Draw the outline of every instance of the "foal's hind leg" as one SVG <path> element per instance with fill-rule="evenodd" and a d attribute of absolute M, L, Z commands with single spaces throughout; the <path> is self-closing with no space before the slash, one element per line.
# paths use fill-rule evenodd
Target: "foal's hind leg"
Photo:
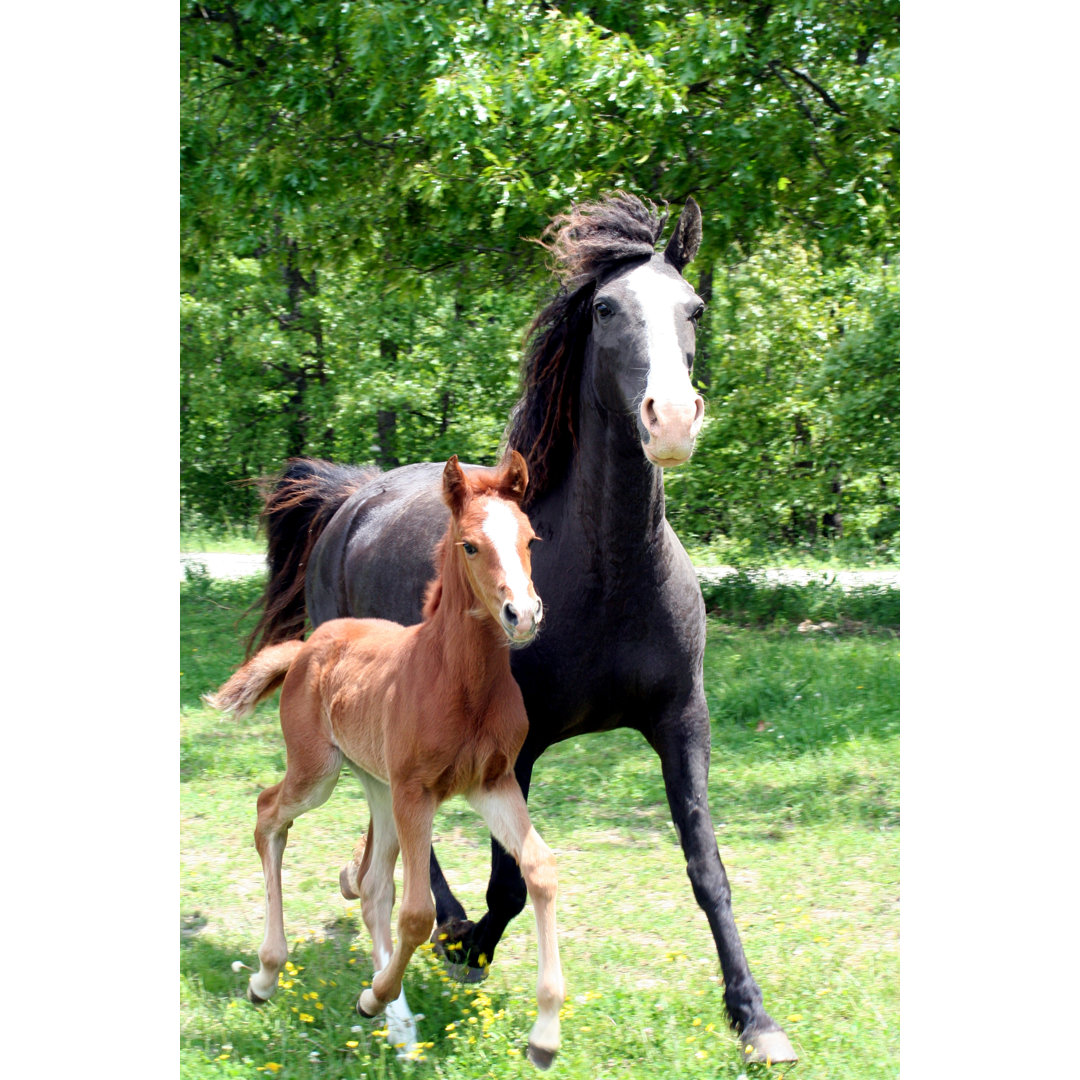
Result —
<path fill-rule="evenodd" d="M 558 949 L 555 915 L 557 876 L 554 854 L 531 825 L 524 797 L 514 775 L 506 774 L 490 788 L 473 790 L 467 794 L 468 800 L 483 817 L 492 835 L 517 861 L 534 906 L 539 942 L 537 992 L 538 1016 L 529 1037 L 528 1054 L 531 1061 L 542 1069 L 550 1066 L 560 1046 L 559 1011 L 565 999 L 565 989 Z"/>
<path fill-rule="evenodd" d="M 270 998 L 277 988 L 277 977 L 287 958 L 287 945 L 284 931 L 281 884 L 281 867 L 288 831 L 297 816 L 327 801 L 335 785 L 341 768 L 341 752 L 328 745 L 323 753 L 311 752 L 296 760 L 290 759 L 284 780 L 263 791 L 258 798 L 258 818 L 255 833 L 255 843 L 262 861 L 266 888 L 266 922 L 263 943 L 259 950 L 260 970 L 250 977 L 247 994 L 250 1001 L 259 1004 Z"/>

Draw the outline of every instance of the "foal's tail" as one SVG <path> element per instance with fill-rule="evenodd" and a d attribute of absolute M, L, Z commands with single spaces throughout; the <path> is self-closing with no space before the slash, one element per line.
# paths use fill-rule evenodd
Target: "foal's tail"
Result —
<path fill-rule="evenodd" d="M 264 489 L 264 506 L 261 517 L 267 535 L 269 578 L 260 600 L 252 607 L 262 607 L 264 611 L 246 643 L 249 659 L 255 649 L 302 636 L 306 624 L 305 595 L 306 568 L 314 545 L 336 512 L 349 497 L 381 474 L 376 467 L 339 465 L 320 459 L 290 458 L 282 475 Z"/>
<path fill-rule="evenodd" d="M 304 644 L 301 640 L 291 640 L 264 648 L 235 672 L 216 694 L 204 695 L 203 699 L 206 704 L 221 711 L 231 713 L 238 719 L 243 719 L 253 712 L 257 704 L 269 696 L 279 687 Z"/>

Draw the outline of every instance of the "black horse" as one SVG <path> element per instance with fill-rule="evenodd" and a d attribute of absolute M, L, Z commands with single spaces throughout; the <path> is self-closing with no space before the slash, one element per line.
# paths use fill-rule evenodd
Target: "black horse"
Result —
<path fill-rule="evenodd" d="M 751 1060 L 795 1061 L 790 1041 L 765 1010 L 739 937 L 708 806 L 710 723 L 703 686 L 704 605 L 692 564 L 665 518 L 662 469 L 689 459 L 705 409 L 690 380 L 702 301 L 681 274 L 701 244 L 701 214 L 689 198 L 662 255 L 655 250 L 668 216 L 627 194 L 618 193 L 555 218 L 546 234 L 564 283 L 532 327 L 521 398 L 510 420 L 505 442 L 525 455 L 531 477 L 526 508 L 541 543 L 533 551 L 533 578 L 545 606 L 544 628 L 531 647 L 513 653 L 513 671 L 524 695 L 531 728 L 515 770 L 527 798 L 534 764 L 548 746 L 578 734 L 629 726 L 639 731 L 659 755 L 666 791 L 696 900 L 707 915 L 723 970 L 726 1007 Z M 407 624 L 419 622 L 425 585 L 436 574 L 430 555 L 447 522 L 438 462 L 409 465 L 386 472 L 293 458 L 265 507 L 270 572 L 262 617 L 251 641 L 266 644 L 303 634 L 306 612 L 313 626 L 340 616 L 381 617 Z M 443 942 L 460 942 L 458 978 L 482 978 L 509 921 L 523 909 L 527 891 L 514 861 L 493 841 L 487 912 L 475 923 L 468 920 L 431 853 L 432 884 Z M 401 1042 L 415 1040 L 404 997 L 389 1014 Z"/>

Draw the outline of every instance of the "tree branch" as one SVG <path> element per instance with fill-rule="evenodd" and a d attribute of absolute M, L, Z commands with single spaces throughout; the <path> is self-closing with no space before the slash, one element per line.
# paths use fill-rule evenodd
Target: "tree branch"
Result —
<path fill-rule="evenodd" d="M 845 112 L 836 102 L 826 90 L 817 83 L 807 74 L 791 67 L 787 65 L 786 69 L 804 82 L 813 89 L 830 109 L 838 115 L 846 116 Z"/>
<path fill-rule="evenodd" d="M 771 61 L 768 66 L 773 73 L 794 98 L 799 109 L 815 128 L 818 126 L 818 122 L 811 111 L 802 98 L 797 89 L 788 82 L 780 72 L 778 61 Z"/>

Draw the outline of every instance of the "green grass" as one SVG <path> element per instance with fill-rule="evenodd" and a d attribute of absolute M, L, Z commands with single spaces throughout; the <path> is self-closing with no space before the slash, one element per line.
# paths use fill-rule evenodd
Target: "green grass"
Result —
<path fill-rule="evenodd" d="M 180 552 L 251 553 L 263 554 L 266 549 L 266 541 L 255 522 L 236 524 L 231 522 L 211 523 L 194 514 L 180 523 Z"/>
<path fill-rule="evenodd" d="M 704 582 L 702 589 L 707 611 L 723 620 L 754 627 L 796 626 L 808 622 L 827 631 L 839 629 L 900 630 L 900 591 L 892 587 L 869 585 L 845 590 L 832 579 L 796 584 L 764 584 L 746 571 L 739 571 L 716 581 Z"/>
<path fill-rule="evenodd" d="M 794 568 L 815 571 L 821 570 L 828 571 L 869 569 L 896 570 L 900 568 L 899 551 L 895 544 L 882 548 L 875 548 L 843 541 L 819 541 L 813 545 L 789 546 L 775 545 L 771 546 L 755 545 L 743 541 L 721 538 L 706 542 L 679 534 L 694 564 L 698 566 L 730 565 L 742 568 L 763 567 Z"/>
<path fill-rule="evenodd" d="M 555 1075 L 567 1078 L 736 1078 L 740 1075 L 855 1080 L 898 1076 L 898 927 L 899 859 L 898 639 L 892 633 L 797 633 L 780 619 L 767 631 L 745 629 L 711 617 L 706 672 L 714 745 L 709 799 L 743 941 L 770 1013 L 785 1026 L 802 1059 L 794 1067 L 747 1066 L 726 1024 L 718 965 L 705 917 L 693 900 L 654 753 L 631 731 L 588 736 L 552 748 L 537 766 L 529 804 L 535 824 L 559 857 L 559 941 L 569 994 Z M 522 1054 L 532 1017 L 537 945 L 530 907 L 510 926 L 487 982 L 478 988 L 449 983 L 430 954 L 417 954 L 404 983 L 424 1038 L 434 1043 L 423 1063 L 399 1063 L 353 1005 L 372 964 L 358 906 L 340 898 L 336 875 L 368 821 L 360 785 L 345 776 L 328 804 L 296 821 L 284 861 L 285 916 L 295 974 L 269 1005 L 256 1010 L 242 998 L 248 972 L 230 970 L 234 959 L 254 966 L 263 928 L 262 876 L 251 838 L 256 794 L 283 775 L 284 757 L 274 701 L 240 723 L 203 708 L 198 696 L 222 682 L 240 659 L 240 640 L 251 622 L 237 620 L 257 595 L 261 581 L 217 582 L 199 576 L 181 587 L 181 1078 L 252 1077 L 275 1075 L 291 1078 L 435 1077 L 465 1080 L 535 1076 Z M 457 799 L 442 808 L 436 822 L 440 859 L 469 913 L 482 911 L 488 868 L 488 839 L 473 811 Z"/>

